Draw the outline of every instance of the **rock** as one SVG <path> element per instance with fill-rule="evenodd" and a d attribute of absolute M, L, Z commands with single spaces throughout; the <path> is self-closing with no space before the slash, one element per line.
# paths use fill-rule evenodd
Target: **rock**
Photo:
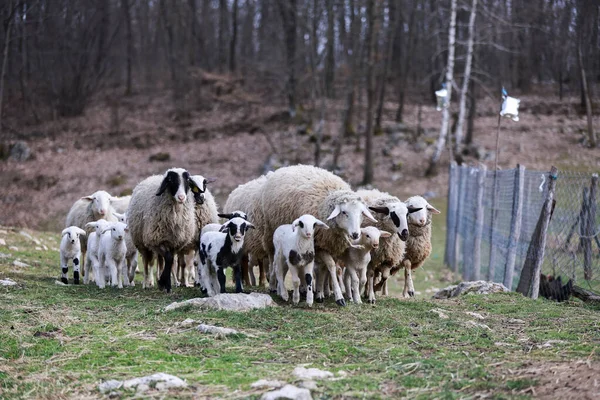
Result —
<path fill-rule="evenodd" d="M 9 246 L 9 250 L 14 251 L 19 251 L 18 247 L 14 246 Z"/>
<path fill-rule="evenodd" d="M 5 246 L 6 246 L 6 242 L 5 239 L 0 238 L 0 245 Z"/>
<path fill-rule="evenodd" d="M 5 278 L 7 279 L 0 279 L 0 286 L 12 286 L 17 285 L 17 283 L 11 279 L 9 278 Z"/>
<path fill-rule="evenodd" d="M 36 246 L 35 249 L 37 251 L 42 251 L 42 248 L 38 246 Z"/>
<path fill-rule="evenodd" d="M 0 254 L 0 259 L 4 259 L 10 257 L 10 255 L 9 254 L 1 253 Z"/>
<path fill-rule="evenodd" d="M 481 315 L 481 314 L 473 312 L 465 312 L 465 314 L 469 315 L 476 318 L 480 320 L 484 320 L 486 318 Z"/>
<path fill-rule="evenodd" d="M 210 309 L 234 311 L 247 311 L 253 309 L 270 307 L 276 305 L 272 298 L 268 295 L 259 293 L 252 293 L 248 294 L 240 293 L 233 294 L 226 293 L 218 294 L 214 297 L 202 298 L 196 298 L 177 303 L 176 301 L 166 307 L 164 311 L 171 311 L 179 308 L 188 306 L 197 307 L 203 309 Z"/>
<path fill-rule="evenodd" d="M 444 299 L 456 297 L 469 293 L 480 294 L 488 294 L 506 292 L 510 291 L 503 285 L 498 283 L 483 281 L 478 281 L 462 282 L 458 285 L 449 286 L 437 292 L 433 297 L 436 299 Z"/>
<path fill-rule="evenodd" d="M 44 251 L 48 251 L 48 247 L 46 245 L 42 245 L 42 247 Z"/>
<path fill-rule="evenodd" d="M 12 264 L 17 267 L 30 267 L 30 265 L 20 261 L 21 260 L 14 260 Z"/>
<path fill-rule="evenodd" d="M 202 333 L 205 333 L 212 334 L 220 336 L 226 336 L 234 334 L 238 334 L 238 331 L 234 330 L 235 329 L 213 326 L 211 325 L 201 324 L 196 328 Z"/>
<path fill-rule="evenodd" d="M 136 392 L 139 393 L 143 393 L 149 390 L 150 390 L 150 386 L 146 384 L 139 384 L 136 389 Z"/>
<path fill-rule="evenodd" d="M 435 309 L 430 310 L 430 312 L 437 314 L 441 319 L 449 319 L 448 315 L 446 314 L 444 310 L 438 309 L 437 308 Z"/>
<path fill-rule="evenodd" d="M 508 320 L 509 325 L 510 324 L 526 324 L 526 322 L 524 320 L 511 318 L 511 319 Z"/>
<path fill-rule="evenodd" d="M 261 379 L 251 384 L 252 389 L 253 388 L 278 388 L 282 387 L 287 384 L 286 383 L 278 380 L 271 380 Z"/>
<path fill-rule="evenodd" d="M 187 383 L 181 379 L 175 376 L 169 374 L 161 373 L 157 373 L 152 375 L 139 378 L 135 378 L 123 381 L 122 383 L 124 389 L 128 389 L 137 388 L 141 385 L 149 386 L 147 388 L 154 387 L 159 390 L 163 390 L 173 388 L 178 388 L 187 387 Z M 142 391 L 146 388 L 142 386 Z"/>
<path fill-rule="evenodd" d="M 22 236 L 26 237 L 28 239 L 33 241 L 34 239 L 30 234 L 24 231 L 20 231 L 19 234 Z"/>
<path fill-rule="evenodd" d="M 332 372 L 320 370 L 316 368 L 306 368 L 301 366 L 297 367 L 293 370 L 293 374 L 298 378 L 306 380 L 321 379 L 331 378 L 334 376 Z"/>
<path fill-rule="evenodd" d="M 472 320 L 468 320 L 466 324 L 469 326 L 485 329 L 491 331 L 491 327 L 490 329 L 489 326 L 477 322 Z"/>
<path fill-rule="evenodd" d="M 7 230 L 1 229 L 0 231 L 0 235 L 7 235 L 8 233 L 8 231 Z"/>
<path fill-rule="evenodd" d="M 304 388 L 299 388 L 295 386 L 287 384 L 281 389 L 265 393 L 261 398 L 261 400 L 291 399 L 292 400 L 312 400 L 311 394 L 309 390 Z"/>
<path fill-rule="evenodd" d="M 193 325 L 196 321 L 193 319 L 189 318 L 175 324 L 176 327 L 189 327 Z"/>
<path fill-rule="evenodd" d="M 9 159 L 11 159 L 19 162 L 23 162 L 27 160 L 31 157 L 31 150 L 27 144 L 23 141 L 18 141 L 11 147 L 10 152 Z"/>
<path fill-rule="evenodd" d="M 102 383 L 98 385 L 98 390 L 102 393 L 104 393 L 112 391 L 121 388 L 123 383 L 122 381 L 113 380 L 109 380 Z"/>
<path fill-rule="evenodd" d="M 68 285 L 60 281 L 56 280 L 55 281 L 55 285 L 62 286 L 68 286 Z"/>
<path fill-rule="evenodd" d="M 550 340 L 541 345 L 537 345 L 535 346 L 539 349 L 544 349 L 551 348 L 553 345 L 558 344 L 562 344 L 566 343 L 566 341 L 560 340 Z"/>
<path fill-rule="evenodd" d="M 307 381 L 302 381 L 300 384 L 301 387 L 310 390 L 315 390 L 317 389 L 317 385 L 315 381 L 311 380 L 305 380 Z"/>

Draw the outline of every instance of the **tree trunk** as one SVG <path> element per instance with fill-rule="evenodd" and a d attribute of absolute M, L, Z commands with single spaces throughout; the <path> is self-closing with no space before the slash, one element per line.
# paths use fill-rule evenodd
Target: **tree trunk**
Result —
<path fill-rule="evenodd" d="M 451 96 L 453 85 L 453 78 L 455 46 L 456 24 L 457 0 L 451 0 L 451 13 L 449 33 L 448 52 L 448 60 L 446 74 L 446 88 L 448 92 L 447 96 L 448 106 L 443 109 L 442 122 L 440 132 L 434 153 L 431 159 L 430 164 L 426 172 L 426 176 L 432 176 L 436 174 L 439 161 L 447 139 L 450 116 L 450 108 Z"/>
<path fill-rule="evenodd" d="M 366 133 L 364 172 L 362 184 L 365 185 L 372 184 L 373 178 L 373 112 L 375 100 L 375 92 L 374 71 L 376 54 L 377 18 L 377 8 L 374 0 L 367 0 L 367 15 L 368 27 L 365 42 L 367 46 L 367 96 Z"/>
<path fill-rule="evenodd" d="M 325 93 L 328 98 L 332 98 L 335 96 L 334 91 L 335 67 L 335 29 L 334 0 L 326 0 L 327 24 L 327 40 L 326 49 L 325 72 Z"/>
<path fill-rule="evenodd" d="M 133 45 L 133 39 L 131 21 L 131 14 L 129 0 L 121 0 L 122 11 L 125 22 L 126 34 L 126 86 L 125 95 L 127 96 L 131 95 L 132 91 L 132 69 Z"/>
<path fill-rule="evenodd" d="M 472 0 L 469 22 L 468 35 L 467 58 L 466 58 L 464 74 L 459 102 L 459 110 L 455 133 L 455 155 L 459 155 L 462 149 L 462 145 L 463 127 L 466 114 L 466 104 L 470 78 L 473 53 L 475 31 L 474 31 L 478 0 Z"/>
<path fill-rule="evenodd" d="M 382 76 L 379 87 L 378 100 L 374 132 L 381 132 L 381 128 L 383 109 L 384 108 L 385 94 L 390 67 L 393 54 L 395 37 L 396 35 L 397 13 L 397 9 L 395 6 L 395 0 L 389 0 L 389 21 L 387 43 L 388 46 L 386 51 Z"/>
<path fill-rule="evenodd" d="M 348 44 L 346 28 L 346 15 L 345 0 L 338 0 L 337 6 L 338 26 L 338 44 L 341 49 L 343 56 L 346 57 L 347 53 Z"/>
<path fill-rule="evenodd" d="M 590 147 L 595 148 L 597 144 L 596 140 L 596 136 L 593 128 L 592 109 L 588 87 L 587 79 L 584 65 L 581 47 L 581 41 L 580 41 L 577 48 L 579 65 L 581 80 L 582 94 L 585 100 L 585 106 L 587 118 L 588 139 Z"/>
<path fill-rule="evenodd" d="M 472 144 L 473 140 L 474 126 L 474 122 L 476 114 L 476 109 L 477 95 L 475 91 L 475 85 L 472 79 L 470 82 L 470 88 L 469 93 L 470 91 L 469 102 L 469 109 L 467 127 L 467 132 L 465 138 L 465 144 L 468 145 Z"/>
<path fill-rule="evenodd" d="M 395 122 L 402 122 L 403 120 L 404 103 L 407 83 L 408 83 L 408 76 L 411 71 L 411 57 L 401 57 L 400 72 L 400 78 L 398 81 L 398 107 L 395 118 Z M 415 32 L 415 23 L 417 6 L 419 2 L 415 0 L 409 19 L 409 29 L 405 54 L 412 54 L 415 46 L 416 37 Z M 404 28 L 404 23 L 402 17 L 402 13 L 400 13 L 399 20 L 399 26 L 402 31 Z"/>
<path fill-rule="evenodd" d="M 2 67 L 0 73 L 0 137 L 2 133 L 2 125 L 3 103 L 4 92 L 9 53 L 12 27 L 13 15 L 12 4 L 11 2 L 8 16 L 8 20 L 5 24 L 5 28 L 6 34 L 4 43 Z"/>
<path fill-rule="evenodd" d="M 189 59 L 189 63 L 192 67 L 196 65 L 197 46 L 198 40 L 197 17 L 197 9 L 196 0 L 188 0 L 188 4 L 190 15 L 190 28 Z"/>
<path fill-rule="evenodd" d="M 233 4 L 232 13 L 232 33 L 230 42 L 229 61 L 229 69 L 231 73 L 235 72 L 236 68 L 236 59 L 235 55 L 237 36 L 237 24 L 238 4 L 238 0 L 234 0 Z"/>
<path fill-rule="evenodd" d="M 296 53 L 296 46 L 297 4 L 297 0 L 289 0 L 288 2 L 278 1 L 280 12 L 282 18 L 285 35 L 286 51 L 286 59 L 288 80 L 287 81 L 287 91 L 289 114 L 292 119 L 296 114 L 296 69 L 295 65 Z"/>
<path fill-rule="evenodd" d="M 219 17 L 218 40 L 218 67 L 220 72 L 224 72 L 227 61 L 226 49 L 227 29 L 227 15 L 228 11 L 227 0 L 219 0 Z"/>

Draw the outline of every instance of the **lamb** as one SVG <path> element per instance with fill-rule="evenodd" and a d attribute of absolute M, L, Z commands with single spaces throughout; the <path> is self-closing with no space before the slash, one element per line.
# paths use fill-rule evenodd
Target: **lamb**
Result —
<path fill-rule="evenodd" d="M 406 200 L 406 203 L 409 208 L 418 209 L 419 211 L 409 214 L 408 218 L 408 222 L 410 234 L 406 244 L 406 252 L 400 265 L 390 270 L 393 276 L 400 268 L 404 268 L 405 272 L 405 282 L 403 292 L 403 297 L 414 297 L 414 288 L 412 278 L 412 271 L 422 266 L 425 261 L 430 255 L 432 250 L 431 239 L 431 230 L 432 214 L 440 214 L 440 211 L 427 202 L 427 200 L 420 196 L 413 196 Z M 386 283 L 382 283 L 383 289 L 387 293 Z"/>
<path fill-rule="evenodd" d="M 231 192 L 223 208 L 224 213 L 233 214 L 237 209 L 247 213 L 247 219 L 251 221 L 257 226 L 261 226 L 263 218 L 263 211 L 260 203 L 264 185 L 268 176 L 273 173 L 269 173 L 239 186 Z M 254 265 L 258 263 L 259 269 L 259 285 L 263 288 L 266 284 L 266 273 L 268 270 L 268 256 L 263 246 L 263 240 L 272 241 L 272 235 L 265 238 L 263 230 L 257 229 L 248 233 L 245 238 L 244 255 L 242 262 L 242 276 L 246 285 L 251 284 L 251 277 L 249 273 Z M 275 291 L 275 284 L 273 281 L 271 288 Z M 292 218 L 283 223 L 288 223 L 294 219 Z"/>
<path fill-rule="evenodd" d="M 380 214 L 382 217 L 379 222 L 367 225 L 374 226 L 380 230 L 384 230 L 397 233 L 380 245 L 378 249 L 374 250 L 371 255 L 371 261 L 369 264 L 367 272 L 368 285 L 369 289 L 373 284 L 373 280 L 379 275 L 382 283 L 387 280 L 393 267 L 399 265 L 403 258 L 405 251 L 405 243 L 409 236 L 407 217 L 408 214 L 421 210 L 416 208 L 408 208 L 400 199 L 387 193 L 372 188 L 372 190 L 359 190 L 357 193 L 368 206 L 370 210 Z M 366 293 L 369 303 L 373 304 L 375 301 L 374 293 Z"/>
<path fill-rule="evenodd" d="M 84 230 L 86 223 L 95 221 L 102 218 L 110 222 L 116 222 L 117 218 L 113 214 L 113 210 L 110 203 L 113 198 L 108 192 L 101 190 L 95 192 L 91 195 L 82 197 L 73 204 L 66 217 L 66 226 L 76 226 Z M 80 244 L 83 260 L 86 260 L 87 244 L 87 237 L 85 234 L 80 237 Z"/>
<path fill-rule="evenodd" d="M 171 168 L 162 175 L 155 175 L 147 178 L 141 182 L 134 188 L 130 204 L 127 212 L 128 224 L 133 243 L 140 253 L 144 264 L 144 288 L 150 285 L 150 278 L 148 270 L 154 254 L 163 258 L 165 266 L 158 282 L 159 288 L 166 290 L 169 294 L 172 289 L 171 278 L 174 256 L 196 239 L 197 231 L 195 216 L 195 206 L 198 201 L 203 202 L 205 187 L 199 187 L 191 177 L 187 170 L 180 168 Z M 198 196 L 190 195 L 190 188 L 193 193 L 198 193 Z"/>
<path fill-rule="evenodd" d="M 109 224 L 109 222 L 104 219 L 100 219 L 94 222 L 90 222 L 85 225 L 86 229 L 93 229 L 94 231 L 88 234 L 87 245 L 87 252 L 84 271 L 84 284 L 88 284 L 92 278 L 91 271 L 93 274 L 93 279 L 95 282 L 99 282 L 98 263 L 98 247 L 102 233 Z"/>
<path fill-rule="evenodd" d="M 242 218 L 236 217 L 227 222 L 224 226 L 227 232 L 208 232 L 201 236 L 199 252 L 202 269 L 202 277 L 207 294 L 212 297 L 218 293 L 225 293 L 225 270 L 229 265 L 233 268 L 236 285 L 236 292 L 239 293 L 243 291 L 241 275 L 241 268 L 240 264 L 245 233 L 249 229 L 253 229 L 254 225 Z"/>
<path fill-rule="evenodd" d="M 374 226 L 361 228 L 362 235 L 360 240 L 357 244 L 363 247 L 362 249 L 356 248 L 348 248 L 344 253 L 340 259 L 340 264 L 345 266 L 344 273 L 344 283 L 347 298 L 357 304 L 362 304 L 360 294 L 363 290 L 367 281 L 367 267 L 371 259 L 371 249 L 376 251 L 379 247 L 380 238 L 388 238 L 393 235 L 386 231 L 381 231 Z M 371 280 L 371 285 L 368 289 L 370 294 L 373 293 L 373 281 Z"/>
<path fill-rule="evenodd" d="M 138 266 L 138 252 L 136 248 L 133 243 L 130 232 L 126 231 L 125 235 L 126 253 L 126 261 L 128 274 L 129 286 L 135 286 L 134 280 L 136 271 Z M 115 212 L 114 214 L 118 219 L 118 221 L 127 224 L 127 213 L 120 214 Z"/>
<path fill-rule="evenodd" d="M 317 231 L 314 241 L 315 251 L 315 262 L 317 266 L 317 287 L 316 302 L 324 302 L 324 274 L 329 273 L 333 285 L 336 303 L 341 306 L 345 306 L 345 302 L 337 280 L 335 260 L 339 258 L 347 248 L 352 245 L 351 240 L 360 239 L 360 226 L 364 216 L 372 221 L 376 221 L 360 198 L 345 181 L 330 172 L 320 168 L 306 165 L 298 165 L 281 168 L 271 174 L 263 185 L 261 202 L 264 218 L 258 229 L 263 231 L 263 245 L 272 260 L 274 247 L 271 239 L 278 226 L 288 223 L 305 214 L 310 214 L 327 223 L 331 229 Z"/>
<path fill-rule="evenodd" d="M 79 277 L 81 254 L 81 244 L 80 237 L 86 235 L 86 232 L 82 229 L 76 226 L 69 226 L 62 231 L 62 237 L 60 245 L 61 282 L 68 285 L 68 262 L 70 258 L 73 263 L 73 278 L 74 284 L 79 284 L 80 276 Z"/>
<path fill-rule="evenodd" d="M 312 284 L 313 280 L 314 260 L 314 232 L 317 225 L 329 230 L 329 226 L 311 215 L 302 215 L 291 224 L 281 225 L 275 231 L 273 237 L 273 242 L 275 249 L 273 270 L 276 274 L 279 294 L 287 302 L 289 298 L 288 293 L 285 287 L 285 277 L 288 267 L 292 276 L 293 288 L 293 304 L 298 305 L 300 298 L 299 290 L 301 278 L 303 275 L 307 290 L 306 297 L 307 306 L 311 307 L 313 303 L 313 288 Z M 271 274 L 270 280 L 275 280 L 275 277 Z"/>
<path fill-rule="evenodd" d="M 99 288 L 104 289 L 106 280 L 105 272 L 108 272 L 109 281 L 112 286 L 118 286 L 118 288 L 123 288 L 123 284 L 129 286 L 129 281 L 126 260 L 126 252 L 125 235 L 128 230 L 127 225 L 121 222 L 116 222 L 108 225 L 102 232 L 98 247 L 98 268 L 96 276 L 96 282 Z"/>

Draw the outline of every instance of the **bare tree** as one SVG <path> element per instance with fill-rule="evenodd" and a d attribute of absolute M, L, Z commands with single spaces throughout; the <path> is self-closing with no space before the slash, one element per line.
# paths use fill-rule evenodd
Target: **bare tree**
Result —
<path fill-rule="evenodd" d="M 333 98 L 335 95 L 334 90 L 335 68 L 335 27 L 334 4 L 334 0 L 325 0 L 327 17 L 327 41 L 326 48 L 325 71 L 325 93 L 328 98 Z"/>
<path fill-rule="evenodd" d="M 230 72 L 235 72 L 236 68 L 236 54 L 235 56 L 236 48 L 237 35 L 238 17 L 238 0 L 234 0 L 232 10 L 232 31 L 230 43 L 229 60 L 229 68 Z"/>
<path fill-rule="evenodd" d="M 228 28 L 227 23 L 227 19 L 228 9 L 227 0 L 219 0 L 219 18 L 218 41 L 218 67 L 220 72 L 224 72 L 227 60 L 226 49 L 227 32 Z"/>
<path fill-rule="evenodd" d="M 448 60 L 446 70 L 446 76 L 447 102 L 448 102 L 447 107 L 444 107 L 442 113 L 442 121 L 439 136 L 436 145 L 435 151 L 430 161 L 430 164 L 426 172 L 426 176 L 431 176 L 437 174 L 437 167 L 448 136 L 448 132 L 450 116 L 450 104 L 453 84 L 454 62 L 455 45 L 456 25 L 457 0 L 451 0 L 451 9 L 449 33 L 448 48 Z"/>
<path fill-rule="evenodd" d="M 123 14 L 123 18 L 125 22 L 126 33 L 126 86 L 125 95 L 127 96 L 132 93 L 132 70 L 133 46 L 133 38 L 131 20 L 131 14 L 129 0 L 121 0 L 121 5 Z"/>
<path fill-rule="evenodd" d="M 7 67 L 9 55 L 11 35 L 14 14 L 16 10 L 16 6 L 13 7 L 12 0 L 9 2 L 8 15 L 7 19 L 4 23 L 5 39 L 4 44 L 2 65 L 0 73 L 0 135 L 2 132 L 2 122 L 3 106 L 4 90 Z"/>
<path fill-rule="evenodd" d="M 365 152 L 364 171 L 362 183 L 365 185 L 371 184 L 373 180 L 373 114 L 375 99 L 375 88 L 374 75 L 376 52 L 377 20 L 377 8 L 374 0 L 367 0 L 367 22 L 368 26 L 365 40 L 367 47 L 367 73 L 366 77 L 367 83 L 367 101 L 365 143 Z"/>
<path fill-rule="evenodd" d="M 387 34 L 387 49 L 384 57 L 384 64 L 378 89 L 378 103 L 375 124 L 375 132 L 381 132 L 383 110 L 384 106 L 385 94 L 389 72 L 391 65 L 391 61 L 393 56 L 394 44 L 397 31 L 397 23 L 398 19 L 397 14 L 397 8 L 395 4 L 395 0 L 389 0 L 388 4 L 389 12 L 389 22 Z"/>
<path fill-rule="evenodd" d="M 287 80 L 287 91 L 289 114 L 293 118 L 296 114 L 296 49 L 297 33 L 296 29 L 297 7 L 297 0 L 291 0 L 287 1 L 279 0 L 278 2 L 279 8 L 283 23 L 286 48 L 286 59 L 288 79 Z"/>

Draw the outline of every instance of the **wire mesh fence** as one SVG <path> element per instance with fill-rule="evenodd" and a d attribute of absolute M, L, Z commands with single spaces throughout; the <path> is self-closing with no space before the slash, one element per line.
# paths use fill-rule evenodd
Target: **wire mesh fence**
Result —
<path fill-rule="evenodd" d="M 501 283 L 512 290 L 517 290 L 526 294 L 534 277 L 531 267 L 537 262 L 541 263 L 540 294 L 545 296 L 544 290 L 551 286 L 550 297 L 557 298 L 566 290 L 569 279 L 573 283 L 597 292 L 600 288 L 600 216 L 597 211 L 600 201 L 597 191 L 598 178 L 595 174 L 561 171 L 554 175 L 548 172 L 529 171 L 522 166 L 510 170 L 488 171 L 483 167 L 457 166 L 453 164 L 450 169 L 450 176 L 448 200 L 446 264 L 466 280 L 484 279 Z M 548 211 L 543 213 L 544 206 Z"/>

